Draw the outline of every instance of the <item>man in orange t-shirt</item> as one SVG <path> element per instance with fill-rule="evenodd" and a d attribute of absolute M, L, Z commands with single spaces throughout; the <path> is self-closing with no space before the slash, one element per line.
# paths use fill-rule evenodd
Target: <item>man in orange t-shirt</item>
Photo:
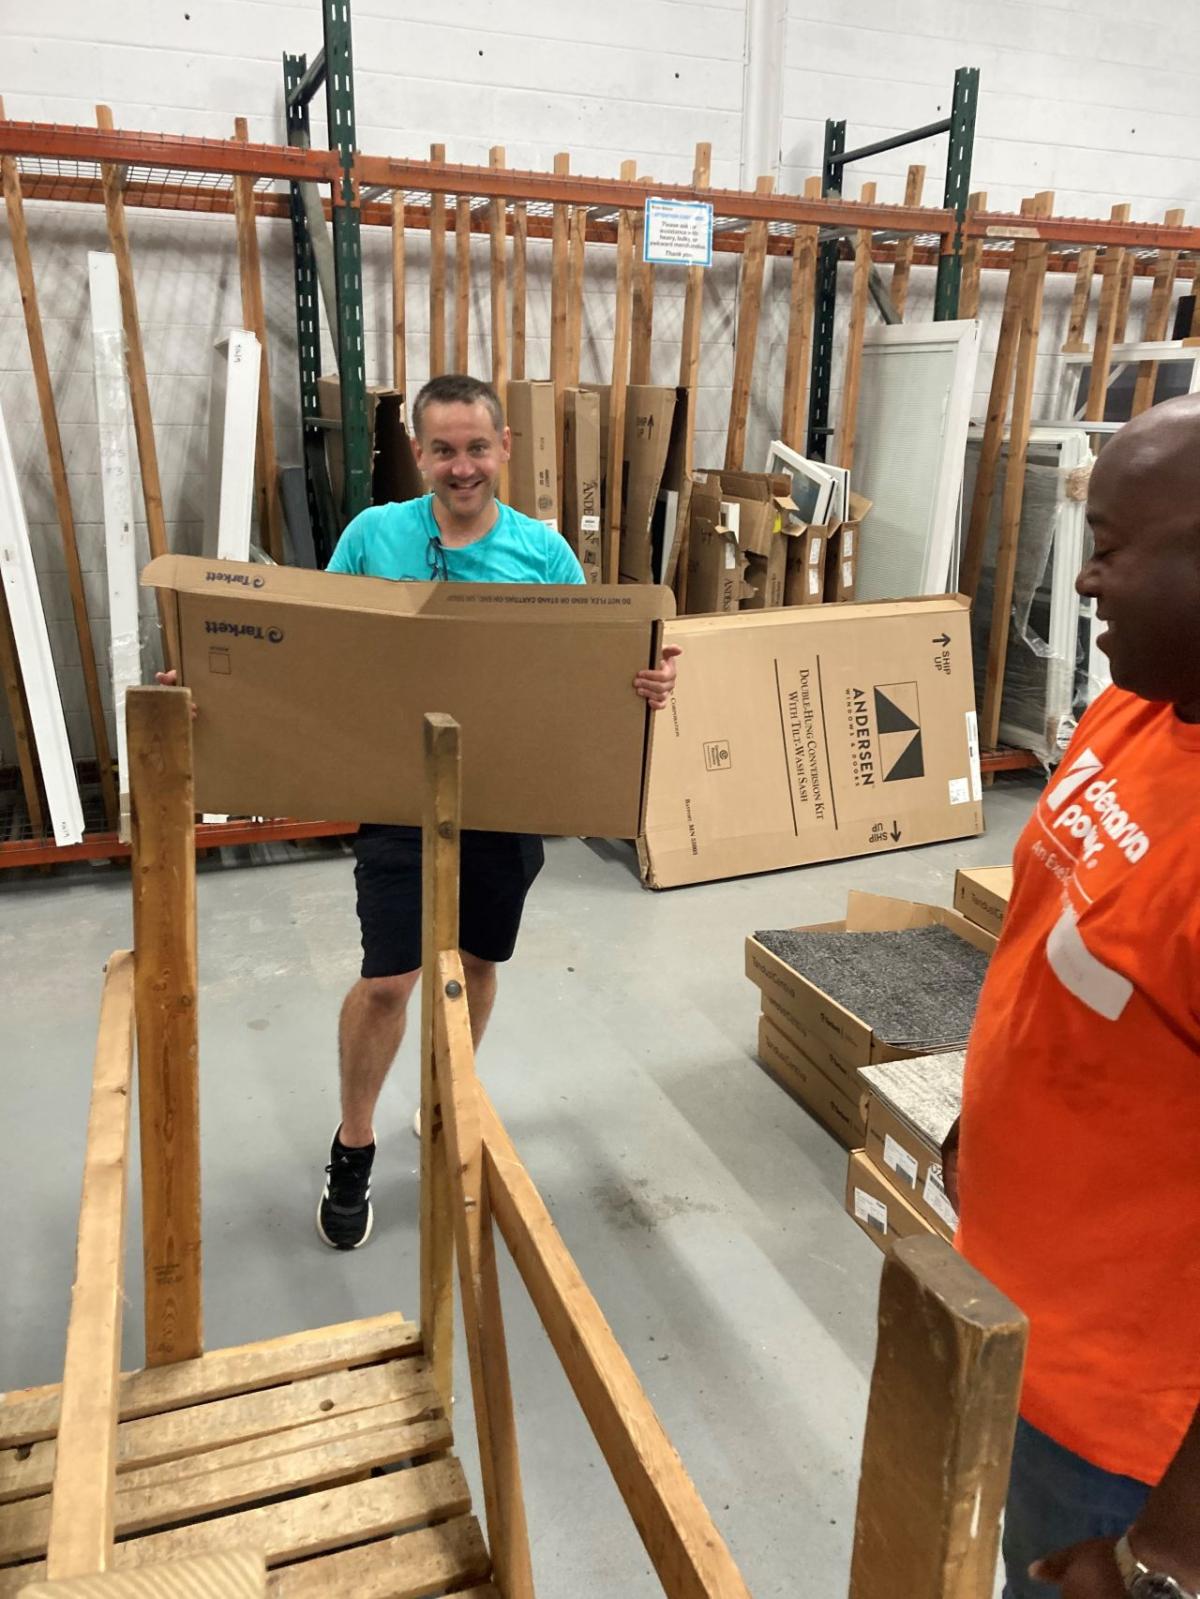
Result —
<path fill-rule="evenodd" d="M 948 1176 L 959 1187 L 961 1251 L 1027 1313 L 1031 1332 L 1005 1529 L 1006 1599 L 1062 1594 L 1067 1599 L 1173 1599 L 1200 1594 L 1200 1156 L 1191 1139 L 1200 1129 L 1200 395 L 1154 406 L 1105 446 L 1092 472 L 1087 511 L 1096 544 L 1076 587 L 1096 602 L 1114 683 L 1088 711 L 1015 850 L 1013 895 L 981 1000 L 968 1054 L 960 1135 L 947 1141 Z"/>

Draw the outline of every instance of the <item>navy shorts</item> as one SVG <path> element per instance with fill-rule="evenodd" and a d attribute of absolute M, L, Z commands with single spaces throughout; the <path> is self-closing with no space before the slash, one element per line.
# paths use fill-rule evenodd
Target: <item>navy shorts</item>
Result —
<path fill-rule="evenodd" d="M 363 945 L 362 978 L 381 978 L 414 971 L 422 964 L 422 831 L 415 827 L 363 825 L 355 839 L 357 907 Z M 514 952 L 526 896 L 545 860 L 540 836 L 464 830 L 461 836 L 460 907 L 460 948 L 479 960 L 506 962 Z"/>

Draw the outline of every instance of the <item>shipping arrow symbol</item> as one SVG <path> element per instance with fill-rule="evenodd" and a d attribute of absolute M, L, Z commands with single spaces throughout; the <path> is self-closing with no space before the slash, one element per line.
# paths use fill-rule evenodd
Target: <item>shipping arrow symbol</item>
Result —
<path fill-rule="evenodd" d="M 654 424 L 654 416 L 650 415 L 647 420 L 647 431 L 652 436 Z"/>
<path fill-rule="evenodd" d="M 894 841 L 898 842 L 902 836 L 900 831 L 894 818 L 893 823 L 893 828 L 890 835 Z"/>
<path fill-rule="evenodd" d="M 934 638 L 932 642 L 938 645 L 944 646 L 948 646 L 950 642 L 949 634 L 943 633 L 943 635 Z"/>

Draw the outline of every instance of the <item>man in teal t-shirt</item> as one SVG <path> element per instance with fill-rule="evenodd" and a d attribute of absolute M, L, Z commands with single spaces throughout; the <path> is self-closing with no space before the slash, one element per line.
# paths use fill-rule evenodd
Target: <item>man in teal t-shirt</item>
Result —
<path fill-rule="evenodd" d="M 495 389 L 468 376 L 452 374 L 430 380 L 416 399 L 412 413 L 416 461 L 432 491 L 422 499 L 369 508 L 353 519 L 344 531 L 327 570 L 399 580 L 574 584 L 586 581 L 579 562 L 560 533 L 496 500 L 496 488 L 510 452 L 510 436 Z M 332 1145 L 316 1221 L 320 1235 L 332 1248 L 353 1249 L 366 1242 L 371 1230 L 370 1176 L 375 1150 L 373 1116 L 380 1092 L 404 1034 L 408 1000 L 421 974 L 421 835 L 418 827 L 362 826 L 355 842 L 357 906 L 364 948 L 361 976 L 343 1003 L 338 1029 L 342 1118 Z M 474 1042 L 479 1044 L 495 1001 L 498 964 L 511 958 L 526 896 L 543 863 L 542 840 L 536 836 L 464 831 L 461 836 L 460 939 Z M 632 686 L 656 711 L 669 703 L 679 648 L 666 646 L 661 667 L 639 672 Z"/>

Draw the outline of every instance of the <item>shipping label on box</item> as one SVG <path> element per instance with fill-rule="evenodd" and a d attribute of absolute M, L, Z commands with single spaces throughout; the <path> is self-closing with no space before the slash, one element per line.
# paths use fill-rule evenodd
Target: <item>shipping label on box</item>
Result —
<path fill-rule="evenodd" d="M 861 1149 L 850 1154 L 846 1194 L 846 1211 L 883 1251 L 887 1251 L 896 1240 L 911 1236 L 932 1234 L 936 1230 L 913 1206 L 869 1161 Z"/>
<path fill-rule="evenodd" d="M 669 641 L 683 646 L 687 666 L 681 669 L 666 725 L 656 731 L 642 861 L 651 886 L 667 887 L 966 836 L 983 831 L 982 803 L 973 786 L 974 695 L 967 604 L 954 596 L 856 606 L 812 606 L 718 618 L 689 616 L 671 623 Z M 694 610 L 706 575 L 700 568 L 716 539 L 711 525 L 697 510 L 700 486 L 694 491 L 688 603 Z M 718 784 L 703 764 L 704 747 L 721 738 L 731 740 L 731 763 Z"/>
<path fill-rule="evenodd" d="M 875 1094 L 867 1097 L 865 1152 L 871 1162 L 923 1217 L 930 1226 L 952 1242 L 957 1226 L 957 1216 L 945 1191 L 940 1151 L 933 1148 Z"/>
<path fill-rule="evenodd" d="M 961 869 L 956 873 L 954 901 L 955 908 L 976 924 L 997 935 L 1002 927 L 1012 889 L 1012 867 L 985 868 Z"/>
<path fill-rule="evenodd" d="M 520 512 L 557 528 L 559 524 L 554 393 L 553 383 L 520 380 L 508 383 L 507 392 L 507 413 L 511 436 L 511 457 L 509 465 L 509 503 Z"/>

